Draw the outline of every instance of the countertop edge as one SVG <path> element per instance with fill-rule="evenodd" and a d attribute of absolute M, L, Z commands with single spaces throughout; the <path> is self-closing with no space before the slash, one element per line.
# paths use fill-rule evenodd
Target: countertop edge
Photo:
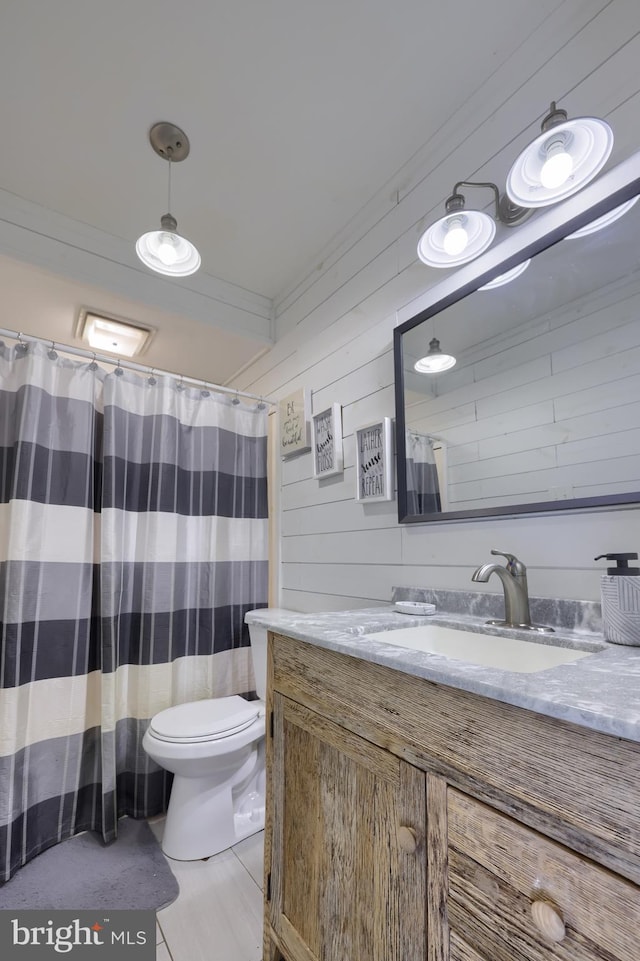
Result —
<path fill-rule="evenodd" d="M 607 644 L 601 636 L 558 632 L 553 643 L 564 640 L 594 653 L 575 662 L 530 674 L 520 674 L 453 660 L 442 656 L 411 650 L 370 638 L 368 634 L 401 627 L 411 627 L 428 622 L 500 636 L 524 637 L 523 632 L 492 629 L 476 618 L 438 612 L 437 617 L 399 614 L 391 607 L 305 614 L 279 609 L 261 609 L 247 613 L 246 621 L 315 646 L 362 659 L 436 683 L 493 699 L 619 738 L 640 742 L 640 648 Z M 525 639 L 540 641 L 540 637 L 524 635 Z"/>

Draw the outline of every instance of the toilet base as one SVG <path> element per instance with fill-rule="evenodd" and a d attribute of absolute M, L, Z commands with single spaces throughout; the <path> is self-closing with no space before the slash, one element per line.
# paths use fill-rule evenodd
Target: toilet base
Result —
<path fill-rule="evenodd" d="M 245 756 L 239 763 L 231 757 L 229 768 L 235 769 L 231 777 L 227 771 L 217 772 L 215 776 L 189 777 L 175 774 L 166 819 L 162 847 L 163 853 L 171 859 L 187 861 L 207 858 L 229 848 L 245 838 L 264 829 L 265 780 L 264 737 L 259 742 L 249 745 L 243 752 Z"/>

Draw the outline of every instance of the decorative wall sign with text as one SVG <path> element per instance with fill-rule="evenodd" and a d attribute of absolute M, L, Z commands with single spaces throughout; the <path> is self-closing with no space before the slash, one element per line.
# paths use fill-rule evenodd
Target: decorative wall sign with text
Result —
<path fill-rule="evenodd" d="M 385 417 L 381 421 L 366 425 L 355 431 L 356 482 L 357 486 L 356 500 L 364 502 L 393 500 L 394 496 L 392 423 L 390 418 Z"/>
<path fill-rule="evenodd" d="M 341 410 L 341 406 L 335 402 L 331 407 L 313 416 L 312 425 L 313 473 L 315 477 L 320 478 L 340 473 L 343 469 L 343 456 Z"/>
<path fill-rule="evenodd" d="M 311 391 L 307 389 L 302 389 L 284 398 L 279 401 L 280 445 L 280 452 L 283 457 L 309 450 L 310 442 Z"/>

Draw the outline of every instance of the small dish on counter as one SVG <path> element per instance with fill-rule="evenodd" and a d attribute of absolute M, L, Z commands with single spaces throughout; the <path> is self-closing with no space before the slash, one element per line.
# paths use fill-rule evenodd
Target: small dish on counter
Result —
<path fill-rule="evenodd" d="M 406 601 L 396 601 L 394 605 L 394 610 L 399 613 L 416 616 L 426 616 L 435 614 L 436 610 L 435 604 L 425 602 L 413 601 Z"/>

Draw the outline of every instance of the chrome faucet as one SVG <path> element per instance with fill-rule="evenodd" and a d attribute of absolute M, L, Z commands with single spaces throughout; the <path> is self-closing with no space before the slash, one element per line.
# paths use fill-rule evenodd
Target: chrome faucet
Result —
<path fill-rule="evenodd" d="M 505 557 L 507 561 L 506 567 L 495 563 L 489 563 L 482 565 L 475 570 L 472 576 L 472 581 L 486 583 L 492 574 L 496 574 L 501 580 L 504 592 L 505 614 L 504 620 L 491 620 L 486 623 L 497 626 L 528 629 L 543 632 L 553 632 L 552 628 L 535 626 L 531 624 L 526 567 L 515 555 L 492 549 L 491 554 Z"/>

